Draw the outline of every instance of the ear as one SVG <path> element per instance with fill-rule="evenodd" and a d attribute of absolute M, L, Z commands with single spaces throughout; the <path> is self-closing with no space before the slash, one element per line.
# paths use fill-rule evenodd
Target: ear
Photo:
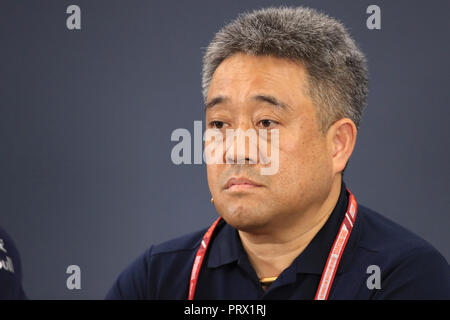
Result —
<path fill-rule="evenodd" d="M 335 122 L 329 129 L 327 133 L 327 140 L 330 152 L 331 159 L 333 166 L 333 174 L 341 173 L 344 169 L 354 149 L 356 142 L 357 134 L 357 130 L 356 126 L 352 120 L 348 118 L 344 118 Z"/>

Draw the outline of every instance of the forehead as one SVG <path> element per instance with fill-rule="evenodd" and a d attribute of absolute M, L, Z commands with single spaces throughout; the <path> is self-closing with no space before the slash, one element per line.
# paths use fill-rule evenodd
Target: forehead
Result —
<path fill-rule="evenodd" d="M 267 94 L 278 98 L 291 105 L 295 105 L 309 98 L 305 95 L 307 84 L 307 78 L 305 69 L 300 62 L 295 62 L 287 59 L 270 56 L 257 56 L 240 53 L 236 53 L 223 61 L 214 72 L 208 93 L 208 101 L 218 95 L 226 96 L 233 100 L 242 100 L 242 102 L 255 94 Z"/>

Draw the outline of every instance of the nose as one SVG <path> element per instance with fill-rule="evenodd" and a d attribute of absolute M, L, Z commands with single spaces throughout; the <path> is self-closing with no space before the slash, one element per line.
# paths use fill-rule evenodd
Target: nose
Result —
<path fill-rule="evenodd" d="M 255 129 L 250 126 L 241 126 L 236 129 L 227 129 L 225 137 L 226 142 L 225 163 L 240 164 L 256 164 L 258 159 L 258 136 Z"/>

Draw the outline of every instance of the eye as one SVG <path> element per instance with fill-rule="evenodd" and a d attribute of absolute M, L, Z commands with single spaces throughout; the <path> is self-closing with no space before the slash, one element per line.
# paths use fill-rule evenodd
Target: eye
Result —
<path fill-rule="evenodd" d="M 224 122 L 220 121 L 213 121 L 209 123 L 209 125 L 211 128 L 222 129 L 224 125 Z"/>
<path fill-rule="evenodd" d="M 272 125 L 278 124 L 278 122 L 272 120 L 266 119 L 262 119 L 264 120 L 261 120 L 257 123 L 259 124 L 263 127 L 265 128 L 269 128 Z"/>

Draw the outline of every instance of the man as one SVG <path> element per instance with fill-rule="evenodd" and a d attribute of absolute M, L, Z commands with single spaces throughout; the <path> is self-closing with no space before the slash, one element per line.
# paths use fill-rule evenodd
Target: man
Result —
<path fill-rule="evenodd" d="M 215 156 L 227 161 L 207 164 L 208 182 L 215 206 L 221 218 L 209 228 L 150 248 L 122 273 L 107 295 L 109 299 L 413 299 L 450 299 L 450 276 L 448 263 L 434 248 L 423 240 L 359 203 L 343 181 L 343 173 L 355 146 L 357 132 L 367 93 L 367 71 L 364 57 L 340 23 L 327 16 L 307 8 L 268 8 L 241 15 L 217 33 L 204 56 L 203 79 L 207 129 L 225 134 L 226 130 L 267 130 L 266 144 L 273 144 L 277 133 L 278 171 L 270 175 L 262 175 L 260 169 L 267 166 L 250 153 L 250 147 L 238 150 L 233 141 L 221 152 L 215 149 Z M 207 140 L 205 148 L 212 142 Z"/>
<path fill-rule="evenodd" d="M 27 298 L 22 286 L 22 268 L 19 253 L 11 237 L 0 226 L 0 299 L 17 300 L 27 299 Z"/>

